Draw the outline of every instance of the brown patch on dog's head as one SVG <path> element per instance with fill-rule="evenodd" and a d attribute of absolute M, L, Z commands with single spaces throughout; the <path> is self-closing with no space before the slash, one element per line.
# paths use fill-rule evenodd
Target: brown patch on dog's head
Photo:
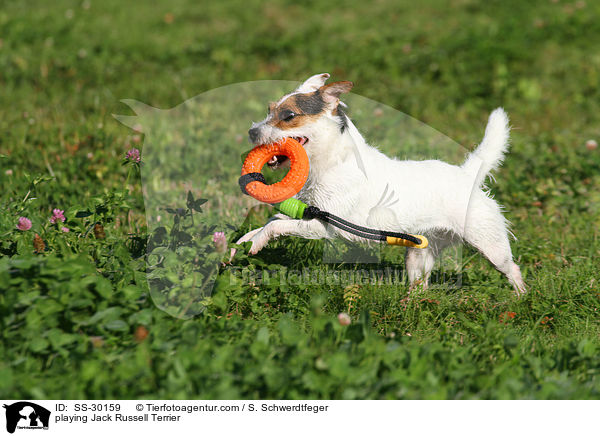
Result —
<path fill-rule="evenodd" d="M 271 118 L 270 124 L 280 129 L 290 129 L 297 128 L 307 123 L 314 121 L 314 119 L 320 116 L 327 106 L 321 95 L 320 90 L 304 94 L 293 94 L 278 105 L 272 103 L 269 107 Z"/>
<path fill-rule="evenodd" d="M 313 92 L 294 94 L 284 100 L 281 104 L 271 103 L 269 106 L 269 112 L 271 116 L 270 124 L 282 130 L 297 128 L 314 121 L 326 110 L 331 110 L 334 115 L 338 115 L 342 112 L 338 108 L 340 94 L 350 91 L 353 86 L 352 82 L 346 81 L 325 85 Z"/>

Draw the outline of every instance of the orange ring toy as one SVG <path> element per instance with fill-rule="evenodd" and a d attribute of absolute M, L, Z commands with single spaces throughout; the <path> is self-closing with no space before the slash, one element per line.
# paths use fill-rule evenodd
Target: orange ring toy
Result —
<path fill-rule="evenodd" d="M 309 171 L 309 161 L 305 150 L 299 142 L 291 138 L 276 143 L 260 145 L 251 150 L 244 162 L 239 183 L 243 192 L 260 201 L 271 204 L 279 203 L 297 194 L 303 187 L 308 177 Z M 269 185 L 264 184 L 265 180 L 260 172 L 262 168 L 272 157 L 277 155 L 284 155 L 290 159 L 290 169 L 284 178 L 279 182 Z"/>

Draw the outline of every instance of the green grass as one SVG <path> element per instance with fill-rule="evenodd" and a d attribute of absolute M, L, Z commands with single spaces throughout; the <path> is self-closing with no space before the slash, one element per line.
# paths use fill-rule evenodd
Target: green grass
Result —
<path fill-rule="evenodd" d="M 0 13 L 0 246 L 0 398 L 600 398 L 600 240 L 600 150 L 585 147 L 588 139 L 600 140 L 600 54 L 600 6 L 593 2 L 429 1 L 417 6 L 389 1 L 338 3 L 277 1 L 267 2 L 130 4 L 115 2 L 4 3 Z M 406 283 L 325 284 L 291 279 L 304 268 L 329 274 L 402 266 L 402 251 L 383 249 L 379 264 L 323 263 L 324 242 L 284 238 L 254 257 L 240 253 L 233 266 L 221 267 L 212 297 L 199 302 L 192 291 L 208 274 L 194 258 L 221 259 L 208 249 L 215 225 L 231 240 L 272 213 L 262 206 L 245 221 L 240 207 L 248 204 L 234 184 L 240 155 L 248 146 L 237 138 L 265 109 L 263 98 L 230 108 L 219 103 L 195 107 L 213 120 L 207 128 L 183 117 L 167 131 L 158 129 L 140 136 L 114 119 L 112 113 L 134 115 L 120 100 L 129 97 L 166 110 L 216 87 L 257 80 L 300 80 L 324 70 L 334 79 L 355 81 L 354 92 L 419 119 L 469 149 L 480 139 L 487 114 L 498 105 L 508 110 L 513 127 L 511 152 L 491 187 L 495 197 L 504 206 L 517 238 L 512 247 L 531 292 L 516 300 L 506 280 L 483 259 L 466 247 L 462 252 L 462 287 L 456 288 L 439 279 L 430 290 L 410 296 Z M 384 150 L 394 153 L 395 122 L 407 119 L 386 108 L 382 117 L 372 117 L 374 104 L 355 97 L 352 114 Z M 160 207 L 186 207 L 187 186 L 151 185 L 152 168 L 158 181 L 190 176 L 198 168 L 205 168 L 191 189 L 196 198 L 222 199 L 215 209 L 209 201 L 192 221 L 163 211 L 160 225 L 156 219 Z M 143 147 L 143 168 L 120 165 L 130 147 Z M 419 132 L 431 139 L 435 132 L 409 121 L 408 145 L 418 146 Z M 65 209 L 67 234 L 48 222 L 54 208 Z M 14 228 L 20 215 L 32 219 L 33 229 L 23 233 Z M 205 310 L 189 320 L 173 317 L 156 307 L 157 303 L 184 316 Z M 36 233 L 44 240 L 45 251 L 34 254 L 33 240 Z M 349 312 L 353 323 L 343 327 L 336 318 L 339 312 Z M 234 87 L 220 91 L 230 102 L 239 95 Z M 241 279 L 242 271 L 254 273 L 255 283 Z"/>

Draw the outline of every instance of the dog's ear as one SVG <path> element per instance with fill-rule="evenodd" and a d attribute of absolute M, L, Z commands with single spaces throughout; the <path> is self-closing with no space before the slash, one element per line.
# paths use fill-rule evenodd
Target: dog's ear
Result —
<path fill-rule="evenodd" d="M 353 83 L 349 81 L 341 81 L 339 82 L 335 82 L 328 85 L 325 85 L 319 88 L 319 93 L 320 92 L 324 101 L 333 107 L 336 107 L 339 102 L 339 98 L 342 93 L 348 93 L 353 87 Z"/>
<path fill-rule="evenodd" d="M 309 78 L 301 85 L 296 89 L 297 92 L 304 93 L 313 92 L 323 86 L 330 76 L 328 73 L 322 73 L 313 76 Z"/>

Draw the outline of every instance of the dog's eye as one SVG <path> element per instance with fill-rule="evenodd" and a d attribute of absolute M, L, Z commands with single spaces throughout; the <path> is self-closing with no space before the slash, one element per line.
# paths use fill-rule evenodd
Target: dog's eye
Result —
<path fill-rule="evenodd" d="M 281 120 L 285 121 L 289 121 L 293 119 L 296 115 L 295 113 L 289 110 L 284 110 L 280 115 Z"/>

